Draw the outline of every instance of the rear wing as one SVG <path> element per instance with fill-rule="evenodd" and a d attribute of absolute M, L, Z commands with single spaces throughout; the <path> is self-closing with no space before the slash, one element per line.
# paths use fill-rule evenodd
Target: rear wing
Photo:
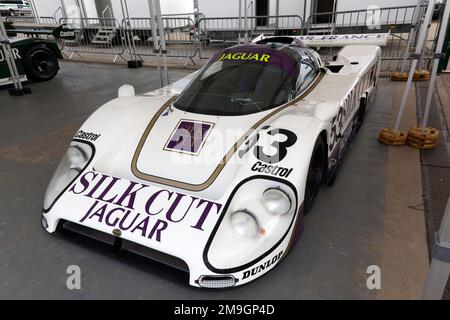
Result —
<path fill-rule="evenodd" d="M 325 35 L 315 35 L 293 36 L 271 36 L 267 37 L 262 34 L 252 41 L 254 43 L 266 43 L 275 42 L 289 44 L 296 44 L 308 47 L 341 47 L 349 45 L 369 45 L 386 46 L 389 37 L 389 33 L 370 33 L 368 34 L 347 34 Z"/>
<path fill-rule="evenodd" d="M 55 39 L 70 40 L 75 40 L 76 38 L 75 30 L 70 26 L 66 24 L 46 24 L 38 23 L 16 22 L 5 22 L 5 26 L 7 33 L 9 37 L 16 37 L 18 32 L 29 36 L 47 36 L 52 35 Z"/>

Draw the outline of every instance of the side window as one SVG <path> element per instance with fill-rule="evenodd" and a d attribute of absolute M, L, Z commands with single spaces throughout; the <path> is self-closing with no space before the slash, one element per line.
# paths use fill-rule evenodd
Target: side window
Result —
<path fill-rule="evenodd" d="M 300 73 L 297 82 L 297 94 L 299 94 L 305 90 L 314 80 L 316 76 L 317 72 L 316 68 L 312 65 L 308 63 L 304 62 L 301 62 L 300 67 Z"/>

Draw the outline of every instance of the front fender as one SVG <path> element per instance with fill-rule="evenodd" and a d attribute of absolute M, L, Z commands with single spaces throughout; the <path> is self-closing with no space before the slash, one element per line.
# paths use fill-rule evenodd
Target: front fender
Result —
<path fill-rule="evenodd" d="M 325 145 L 328 130 L 326 122 L 313 117 L 290 113 L 281 116 L 255 133 L 260 136 L 258 144 L 252 149 L 247 152 L 245 164 L 241 166 L 239 176 L 243 176 L 260 175 L 279 178 L 286 181 L 295 186 L 298 193 L 299 207 L 303 202 L 307 174 L 310 161 L 315 144 L 317 140 L 322 134 L 325 138 Z M 285 154 L 281 154 L 278 160 L 276 157 L 271 159 L 264 157 L 264 153 L 274 155 L 277 143 L 279 145 L 279 149 L 285 149 Z M 285 148 L 282 146 L 287 140 L 286 135 L 291 135 L 296 142 Z M 245 150 L 245 145 L 240 151 Z M 273 132 L 278 132 L 278 134 L 273 134 Z M 255 148 L 259 148 L 257 152 Z"/>

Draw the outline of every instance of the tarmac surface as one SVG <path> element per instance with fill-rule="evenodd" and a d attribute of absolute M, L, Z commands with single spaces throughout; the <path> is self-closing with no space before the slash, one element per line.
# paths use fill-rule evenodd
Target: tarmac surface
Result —
<path fill-rule="evenodd" d="M 419 152 L 409 148 L 393 150 L 377 142 L 378 132 L 392 120 L 393 106 L 398 103 L 399 88 L 387 80 L 381 80 L 375 102 L 346 157 L 333 187 L 322 187 L 317 204 L 305 220 L 305 231 L 294 249 L 273 271 L 245 286 L 221 291 L 204 291 L 187 286 L 184 275 L 158 263 L 124 252 L 112 255 L 110 247 L 71 233 L 49 235 L 40 226 L 40 213 L 43 196 L 50 178 L 74 133 L 95 109 L 116 96 L 118 87 L 126 82 L 135 85 L 137 94 L 160 87 L 156 70 L 148 68 L 132 70 L 120 66 L 62 62 L 60 74 L 50 82 L 31 84 L 33 95 L 12 98 L 4 88 L 0 91 L 0 299 L 288 299 L 334 299 L 418 298 L 428 266 L 424 217 L 423 210 L 409 208 L 422 204 Z M 382 274 L 382 290 L 368 290 L 366 283 L 368 277 L 367 268 L 372 265 L 380 266 Z M 81 290 L 67 290 L 67 268 L 71 265 L 78 265 L 82 271 Z M 170 80 L 181 78 L 190 71 L 171 70 Z M 408 188 L 407 192 L 396 192 L 395 188 Z M 409 118 L 415 117 L 415 110 L 411 108 Z"/>

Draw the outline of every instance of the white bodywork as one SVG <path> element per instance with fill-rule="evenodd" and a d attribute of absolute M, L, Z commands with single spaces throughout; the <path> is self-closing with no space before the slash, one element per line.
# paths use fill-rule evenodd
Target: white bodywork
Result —
<path fill-rule="evenodd" d="M 92 157 L 80 174 L 61 191 L 54 191 L 54 181 L 48 188 L 42 222 L 48 232 L 53 233 L 61 219 L 112 235 L 177 258 L 185 262 L 189 269 L 189 283 L 193 286 L 222 287 L 245 284 L 272 269 L 288 253 L 296 227 L 301 232 L 303 213 L 302 206 L 305 190 L 306 176 L 313 148 L 319 136 L 326 138 L 330 171 L 337 162 L 350 134 L 361 96 L 371 101 L 376 80 L 381 49 L 377 46 L 355 46 L 344 47 L 333 64 L 343 66 L 337 74 L 325 69 L 306 95 L 298 101 L 266 111 L 242 116 L 211 116 L 184 112 L 172 107 L 170 101 L 186 87 L 193 74 L 169 86 L 146 94 L 135 96 L 133 88 L 125 87 L 120 90 L 120 97 L 109 102 L 100 108 L 87 120 L 74 137 L 75 143 L 95 149 Z M 169 138 L 182 120 L 207 122 L 212 126 L 199 154 L 193 155 L 165 150 Z M 258 143 L 268 153 L 272 152 L 270 145 L 282 136 L 268 134 L 273 128 L 288 130 L 296 135 L 297 139 L 285 158 L 277 164 L 280 169 L 270 168 L 249 152 L 241 159 L 241 153 L 257 132 L 261 137 Z M 260 227 L 256 239 L 244 239 L 231 230 L 229 215 L 240 208 L 257 212 Z M 275 217 L 267 214 L 261 204 L 261 195 L 269 188 L 279 188 L 292 199 L 292 205 L 287 214 Z"/>

